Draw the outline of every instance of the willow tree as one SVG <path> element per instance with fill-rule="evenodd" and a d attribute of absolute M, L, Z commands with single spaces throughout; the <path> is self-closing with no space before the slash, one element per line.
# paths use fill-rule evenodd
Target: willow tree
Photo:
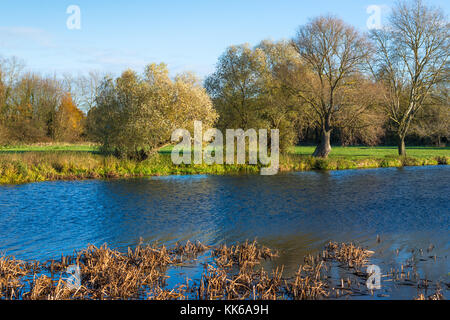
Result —
<path fill-rule="evenodd" d="M 263 108 L 262 116 L 267 122 L 268 128 L 273 129 L 279 129 L 280 139 L 280 151 L 286 151 L 296 143 L 299 136 L 299 127 L 304 124 L 300 120 L 300 110 L 303 102 L 299 98 L 291 89 L 293 83 L 297 81 L 298 71 L 301 65 L 297 58 L 297 54 L 288 41 L 281 41 L 273 42 L 268 40 L 264 40 L 257 46 L 265 53 L 265 72 L 263 73 L 264 83 L 264 87 L 260 99 L 260 103 Z"/>
<path fill-rule="evenodd" d="M 202 121 L 205 128 L 213 125 L 217 118 L 210 99 L 205 90 L 194 76 L 190 74 L 179 74 L 175 79 L 171 79 L 166 65 L 150 64 L 142 76 L 131 70 L 126 70 L 118 79 L 105 78 L 100 87 L 95 106 L 88 113 L 88 128 L 91 135 L 95 140 L 101 143 L 104 151 L 112 152 L 121 157 L 127 157 L 141 160 L 147 158 L 150 153 L 171 141 L 171 133 L 178 128 L 192 129 L 194 120 Z"/>
<path fill-rule="evenodd" d="M 307 24 L 299 28 L 297 34 L 292 41 L 292 44 L 306 68 L 304 79 L 298 90 L 298 94 L 308 106 L 313 117 L 320 131 L 320 142 L 314 152 L 313 157 L 327 157 L 331 150 L 330 140 L 332 131 L 335 127 L 337 118 L 346 108 L 345 103 L 348 97 L 355 90 L 348 90 L 348 84 L 353 82 L 352 77 L 360 71 L 361 66 L 367 59 L 370 52 L 368 43 L 363 35 L 351 26 L 339 19 L 331 16 L 322 16 L 312 20 Z"/>
<path fill-rule="evenodd" d="M 400 2 L 393 8 L 388 24 L 384 29 L 372 31 L 371 37 L 376 45 L 376 55 L 372 67 L 376 79 L 385 85 L 385 101 L 386 111 L 395 128 L 398 144 L 398 151 L 401 156 L 406 156 L 405 143 L 405 138 L 408 133 L 412 122 L 421 109 L 432 104 L 426 103 L 432 91 L 439 83 L 448 82 L 449 71 L 448 66 L 448 59 L 450 50 L 449 43 L 449 23 L 442 10 L 426 6 L 421 0 L 416 0 L 408 2 Z"/>
<path fill-rule="evenodd" d="M 295 52 L 287 41 L 273 42 L 267 40 L 262 42 L 257 46 L 252 48 L 247 44 L 229 47 L 219 59 L 215 72 L 206 79 L 205 85 L 213 100 L 214 105 L 220 116 L 218 126 L 222 129 L 278 129 L 280 136 L 280 150 L 284 151 L 293 145 L 297 137 L 296 127 L 298 115 L 298 109 L 299 99 L 288 90 L 285 84 L 292 74 L 298 63 Z"/>
<path fill-rule="evenodd" d="M 218 129 L 225 129 L 240 128 L 246 130 L 252 128 L 264 128 L 265 124 L 261 117 L 262 107 L 260 101 L 260 97 L 265 89 L 265 84 L 263 75 L 265 71 L 265 56 L 263 51 L 259 48 L 253 49 L 248 44 L 229 46 L 219 59 L 214 73 L 207 77 L 205 81 L 205 86 L 213 101 L 215 107 L 220 117 L 218 123 Z"/>

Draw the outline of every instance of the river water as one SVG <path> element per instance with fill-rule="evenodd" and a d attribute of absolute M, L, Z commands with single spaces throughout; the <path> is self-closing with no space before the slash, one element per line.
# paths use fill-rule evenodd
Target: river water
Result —
<path fill-rule="evenodd" d="M 374 260 L 384 271 L 409 258 L 422 248 L 426 256 L 436 256 L 436 259 L 419 259 L 417 267 L 424 277 L 442 282 L 448 294 L 450 239 L 450 166 L 437 166 L 318 172 L 300 172 L 266 176 L 253 175 L 215 176 L 204 175 L 155 177 L 143 179 L 48 182 L 0 187 L 0 252 L 26 260 L 34 259 L 43 260 L 60 257 L 61 253 L 70 254 L 91 244 L 98 245 L 107 243 L 112 247 L 120 249 L 136 245 L 141 237 L 145 243 L 157 242 L 171 245 L 178 241 L 195 240 L 211 245 L 257 239 L 260 243 L 280 251 L 280 257 L 272 264 L 283 264 L 287 274 L 292 274 L 302 262 L 305 254 L 317 252 L 329 241 L 353 241 L 376 252 Z M 411 292 L 389 288 L 386 295 L 391 298 L 411 298 Z M 426 250 L 432 243 L 434 248 L 429 254 Z"/>

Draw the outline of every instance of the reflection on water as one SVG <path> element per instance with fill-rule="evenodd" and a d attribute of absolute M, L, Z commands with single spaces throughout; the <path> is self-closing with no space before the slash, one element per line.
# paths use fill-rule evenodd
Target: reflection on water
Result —
<path fill-rule="evenodd" d="M 274 176 L 177 176 L 111 181 L 48 182 L 15 186 L 0 186 L 0 250 L 21 259 L 48 259 L 83 248 L 88 244 L 100 245 L 106 242 L 113 247 L 120 248 L 136 245 L 141 237 L 147 242 L 159 241 L 168 244 L 181 240 L 198 240 L 211 245 L 254 239 L 267 246 L 280 250 L 282 256 L 275 262 L 287 265 L 287 273 L 294 272 L 305 254 L 317 251 L 328 241 L 355 241 L 376 251 L 378 262 L 383 268 L 410 256 L 413 249 L 426 248 L 432 243 L 435 247 L 433 254 L 444 257 L 449 254 L 450 201 L 450 168 L 446 166 L 319 172 L 308 172 L 281 174 Z M 442 257 L 437 263 L 422 262 L 421 273 L 448 282 L 449 261 Z M 377 235 L 381 236 L 381 243 L 376 242 Z"/>

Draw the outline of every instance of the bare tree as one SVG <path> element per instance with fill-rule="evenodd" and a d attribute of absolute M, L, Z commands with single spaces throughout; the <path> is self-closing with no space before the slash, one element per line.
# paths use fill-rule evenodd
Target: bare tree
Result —
<path fill-rule="evenodd" d="M 24 63 L 15 57 L 8 58 L 4 58 L 0 57 L 0 113 L 2 114 L 7 111 L 8 107 L 13 91 L 14 86 L 16 85 L 19 80 L 24 68 Z M 0 115 L 0 122 L 2 119 Z"/>
<path fill-rule="evenodd" d="M 97 96 L 98 96 L 100 84 L 106 75 L 98 71 L 90 71 L 88 76 L 80 77 L 78 79 L 78 86 L 80 89 L 80 105 L 86 112 L 95 106 L 95 101 Z"/>
<path fill-rule="evenodd" d="M 102 81 L 106 75 L 98 71 L 91 71 L 86 75 L 80 75 L 75 77 L 70 74 L 64 74 L 61 81 L 64 91 L 70 93 L 75 104 L 82 110 L 86 113 L 95 106 L 95 100 L 99 92 L 99 88 Z"/>
<path fill-rule="evenodd" d="M 359 71 L 361 65 L 367 58 L 370 52 L 368 44 L 364 36 L 338 18 L 330 16 L 323 16 L 314 19 L 306 25 L 300 27 L 292 43 L 309 72 L 309 78 L 298 92 L 305 102 L 310 106 L 315 117 L 317 125 L 321 131 L 321 140 L 313 155 L 317 157 L 327 157 L 331 150 L 330 139 L 336 116 L 344 107 L 345 97 L 347 93 L 346 88 L 349 82 L 347 80 Z"/>
<path fill-rule="evenodd" d="M 387 114 L 394 124 L 398 141 L 398 147 L 399 155 L 406 156 L 405 139 L 412 121 L 416 115 L 425 105 L 426 100 L 435 86 L 440 83 L 448 81 L 449 33 L 449 24 L 442 10 L 427 6 L 420 0 L 407 1 L 399 2 L 392 12 L 388 24 L 384 29 L 373 31 L 371 36 L 376 46 L 376 53 L 372 68 L 373 73 L 377 80 L 383 83 L 386 89 L 384 95 Z"/>

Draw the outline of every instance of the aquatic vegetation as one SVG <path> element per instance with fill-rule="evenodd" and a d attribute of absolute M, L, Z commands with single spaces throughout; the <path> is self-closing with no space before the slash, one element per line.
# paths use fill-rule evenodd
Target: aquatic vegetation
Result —
<path fill-rule="evenodd" d="M 31 286 L 30 291 L 23 293 L 23 300 L 65 300 L 79 298 L 83 296 L 81 292 L 74 292 L 67 286 L 65 281 L 60 277 L 57 281 L 52 278 L 45 275 L 41 275 L 40 277 L 33 279 Z"/>
<path fill-rule="evenodd" d="M 322 260 L 318 263 L 314 263 L 310 264 L 306 263 L 300 266 L 296 275 L 293 282 L 287 285 L 287 287 L 292 296 L 292 298 L 296 300 L 315 299 L 327 297 L 330 295 L 328 288 L 327 283 L 324 278 L 323 273 L 325 266 Z M 314 260 L 310 260 L 310 262 L 314 262 Z"/>
<path fill-rule="evenodd" d="M 209 247 L 205 245 L 198 241 L 197 240 L 194 244 L 188 240 L 184 245 L 178 242 L 175 246 L 171 251 L 173 253 L 181 257 L 185 256 L 188 257 L 192 257 L 202 253 L 209 249 Z"/>
<path fill-rule="evenodd" d="M 445 298 L 442 293 L 440 288 L 439 288 L 437 289 L 436 289 L 435 293 L 431 295 L 427 296 L 424 295 L 424 293 L 420 293 L 414 300 L 445 300 Z"/>
<path fill-rule="evenodd" d="M 368 276 L 360 269 L 367 265 L 373 252 L 350 243 L 328 243 L 320 254 L 306 256 L 293 277 L 284 275 L 284 265 L 274 267 L 269 274 L 262 266 L 262 262 L 278 258 L 278 253 L 268 248 L 260 245 L 255 241 L 228 246 L 224 245 L 212 248 L 197 242 L 188 242 L 182 244 L 178 243 L 172 248 L 161 246 L 140 244 L 133 249 L 122 252 L 109 248 L 106 244 L 100 247 L 90 246 L 79 252 L 43 263 L 36 261 L 27 263 L 4 256 L 0 258 L 0 299 L 51 300 L 86 299 L 146 299 L 161 300 L 204 299 L 208 300 L 229 299 L 275 300 L 280 299 L 294 300 L 338 298 L 355 294 L 369 295 L 370 291 L 362 285 Z M 401 270 L 384 275 L 401 286 L 403 278 L 418 287 L 418 296 L 413 299 L 445 299 L 439 286 L 419 277 L 411 277 L 402 264 Z M 199 255 L 210 255 L 200 279 L 193 280 L 186 278 L 184 283 L 178 283 L 171 286 L 167 286 L 167 270 L 173 266 L 181 267 L 185 263 L 194 263 Z M 77 265 L 80 269 L 81 280 L 78 287 L 70 286 L 65 274 L 68 265 Z M 351 272 L 355 278 L 331 279 L 330 270 L 336 262 Z M 435 294 L 428 294 L 434 288 Z"/>
<path fill-rule="evenodd" d="M 354 268 L 358 270 L 364 265 L 366 265 L 370 256 L 374 254 L 374 251 L 366 250 L 351 243 L 337 243 L 331 242 L 327 244 L 323 253 L 323 258 L 327 260 L 333 260 L 345 263 L 349 268 Z"/>
<path fill-rule="evenodd" d="M 216 249 L 214 249 L 212 254 L 215 258 L 215 262 L 222 268 L 229 268 L 235 265 L 241 270 L 246 268 L 250 266 L 251 267 L 257 264 L 262 260 L 271 259 L 277 256 L 272 250 L 266 247 L 258 247 L 256 240 L 251 243 L 247 241 L 245 243 L 231 246 L 232 247 L 227 247 L 227 245 L 223 245 Z"/>
<path fill-rule="evenodd" d="M 28 274 L 29 270 L 27 265 L 25 262 L 16 260 L 13 258 L 2 256 L 0 259 L 0 299 L 14 299 L 18 298 L 23 287 L 24 286 L 21 280 L 22 277 Z"/>

